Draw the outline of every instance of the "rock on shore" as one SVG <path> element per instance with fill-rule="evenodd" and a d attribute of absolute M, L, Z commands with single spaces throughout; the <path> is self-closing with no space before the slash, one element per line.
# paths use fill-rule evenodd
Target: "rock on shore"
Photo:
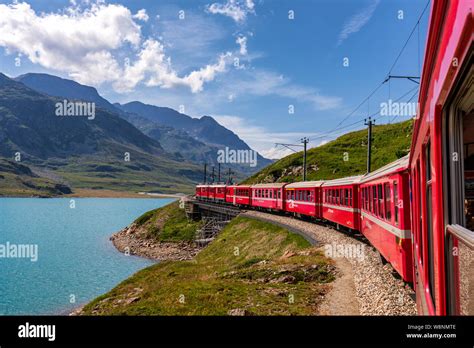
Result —
<path fill-rule="evenodd" d="M 133 224 L 112 235 L 110 239 L 114 245 L 120 252 L 131 255 L 135 255 L 159 261 L 172 260 L 188 260 L 193 258 L 202 248 L 191 242 L 160 242 L 147 237 L 143 231 L 134 224 Z"/>

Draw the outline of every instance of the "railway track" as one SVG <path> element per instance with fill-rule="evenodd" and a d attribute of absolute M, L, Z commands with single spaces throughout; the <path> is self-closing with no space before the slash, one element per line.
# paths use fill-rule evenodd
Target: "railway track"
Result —
<path fill-rule="evenodd" d="M 268 213 L 252 210 L 241 210 L 240 215 L 257 219 L 271 223 L 303 236 L 313 246 L 323 248 L 325 254 L 334 260 L 342 274 L 334 284 L 327 303 L 323 305 L 323 314 L 336 315 L 417 315 L 413 291 L 396 273 L 390 265 L 383 263 L 378 252 L 363 238 L 338 231 L 327 226 L 282 215 Z M 198 202 L 202 207 L 215 210 L 222 209 L 222 205 L 207 202 L 205 206 Z M 232 207 L 234 215 L 236 207 Z"/>
<path fill-rule="evenodd" d="M 336 265 L 340 265 L 345 261 L 349 263 L 355 291 L 353 295 L 357 301 L 359 314 L 364 315 L 417 315 L 413 290 L 402 280 L 394 275 L 392 267 L 388 264 L 383 264 L 376 250 L 359 238 L 355 238 L 349 235 L 321 225 L 289 217 L 249 210 L 242 213 L 242 215 L 270 222 L 288 229 L 303 236 L 314 245 L 321 246 L 329 257 L 335 260 Z M 363 254 L 355 253 L 351 255 L 327 252 L 339 247 L 348 250 L 361 250 Z M 343 302 L 354 299 L 341 298 L 347 295 L 351 297 L 350 293 L 339 293 L 340 298 L 335 299 L 334 303 Z M 328 313 L 331 314 L 356 314 L 345 306 L 341 306 L 344 313 Z"/>

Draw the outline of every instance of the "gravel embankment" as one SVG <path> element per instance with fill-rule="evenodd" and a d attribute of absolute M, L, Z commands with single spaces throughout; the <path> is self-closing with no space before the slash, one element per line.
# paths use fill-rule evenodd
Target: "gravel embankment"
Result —
<path fill-rule="evenodd" d="M 293 230 L 296 229 L 322 244 L 328 250 L 334 250 L 340 246 L 349 247 L 362 252 L 358 254 L 354 252 L 352 256 L 335 256 L 347 259 L 351 265 L 359 311 L 360 315 L 417 315 L 416 304 L 412 298 L 413 290 L 401 280 L 394 277 L 391 273 L 391 265 L 383 265 L 377 252 L 370 246 L 354 238 L 332 229 L 315 224 L 288 217 L 247 210 L 244 215 L 291 226 Z"/>

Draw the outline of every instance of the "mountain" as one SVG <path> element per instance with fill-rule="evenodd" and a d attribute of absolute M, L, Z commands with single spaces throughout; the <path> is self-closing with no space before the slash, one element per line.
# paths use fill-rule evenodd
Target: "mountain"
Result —
<path fill-rule="evenodd" d="M 70 99 L 80 100 L 94 102 L 96 106 L 112 112 L 118 112 L 118 109 L 114 107 L 111 103 L 104 98 L 100 96 L 96 89 L 93 87 L 83 85 L 71 80 L 58 77 L 53 75 L 36 73 L 29 73 L 16 77 L 15 80 L 22 83 L 32 89 L 47 95 Z"/>
<path fill-rule="evenodd" d="M 190 135 L 195 139 L 212 147 L 214 152 L 214 157 L 217 158 L 217 150 L 227 148 L 234 150 L 252 150 L 249 146 L 234 133 L 221 125 L 210 116 L 203 116 L 200 118 L 193 118 L 170 108 L 145 104 L 137 101 L 122 105 L 114 104 L 124 111 L 142 116 L 142 117 L 160 124 L 178 129 L 184 131 Z M 257 156 L 257 164 L 256 168 L 250 168 L 250 171 L 264 167 L 273 162 L 263 157 L 259 153 Z M 241 170 L 249 171 L 249 167 L 240 165 Z"/>
<path fill-rule="evenodd" d="M 312 148 L 307 151 L 307 180 L 316 180 L 333 179 L 366 173 L 367 143 L 367 130 L 361 130 L 345 134 L 334 140 L 316 148 Z M 378 125 L 373 127 L 372 158 L 372 170 L 375 170 L 393 161 L 406 155 L 410 149 L 413 121 L 410 120 L 394 124 Z M 245 180 L 244 183 L 250 184 L 272 182 L 296 182 L 302 180 L 303 166 L 303 153 L 299 152 L 281 159 Z"/>
<path fill-rule="evenodd" d="M 100 95 L 95 88 L 83 85 L 73 81 L 46 74 L 28 73 L 14 79 L 39 92 L 56 97 L 94 102 L 99 107 L 117 114 L 132 124 L 142 132 L 151 138 L 159 142 L 165 151 L 171 153 L 177 158 L 201 165 L 206 162 L 209 166 L 217 166 L 218 150 L 227 148 L 237 150 L 251 150 L 249 146 L 235 134 L 218 123 L 211 116 L 204 116 L 200 119 L 193 118 L 170 108 L 147 105 L 140 102 L 132 102 L 124 105 L 112 104 Z M 243 178 L 273 162 L 258 155 L 256 167 L 252 167 L 247 164 L 225 164 L 225 167 L 231 167 L 238 179 Z"/>
<path fill-rule="evenodd" d="M 60 98 L 49 96 L 32 89 L 20 82 L 11 79 L 0 73 L 0 157 L 13 158 L 17 152 L 21 155 L 21 164 L 34 168 L 41 168 L 42 172 L 51 173 L 50 177 L 60 177 L 62 181 L 76 188 L 107 189 L 171 192 L 190 191 L 194 183 L 202 178 L 201 167 L 187 163 L 163 150 L 159 142 L 147 136 L 117 114 L 100 107 L 96 108 L 94 118 L 82 117 L 56 117 L 56 104 L 62 102 Z M 0 191 L 7 186 L 6 182 L 0 180 Z"/>

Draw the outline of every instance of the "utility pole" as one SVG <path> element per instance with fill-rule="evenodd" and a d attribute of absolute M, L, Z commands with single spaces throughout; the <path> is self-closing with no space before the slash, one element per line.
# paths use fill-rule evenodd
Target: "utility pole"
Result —
<path fill-rule="evenodd" d="M 215 179 L 215 168 L 216 167 L 212 166 L 212 177 L 211 175 L 212 179 L 212 183 L 214 183 Z"/>
<path fill-rule="evenodd" d="M 218 163 L 218 183 L 222 182 L 221 181 L 221 165 L 222 164 Z"/>
<path fill-rule="evenodd" d="M 309 139 L 305 137 L 301 139 L 302 144 L 303 142 L 304 149 L 303 166 L 303 181 L 306 181 L 307 175 L 307 144 L 309 141 Z"/>
<path fill-rule="evenodd" d="M 206 184 L 207 182 L 207 163 L 204 163 L 204 177 L 203 184 Z"/>
<path fill-rule="evenodd" d="M 307 163 L 307 144 L 309 143 L 309 139 L 305 137 L 301 139 L 301 143 L 304 145 L 297 144 L 293 144 L 275 143 L 276 147 L 280 145 L 285 147 L 291 150 L 296 153 L 297 151 L 291 147 L 302 147 L 304 148 L 303 155 L 303 181 L 306 181 L 307 173 L 307 166 L 306 161 Z"/>
<path fill-rule="evenodd" d="M 228 169 L 228 177 L 227 184 L 232 184 L 232 179 L 231 175 L 235 173 L 231 170 L 230 166 Z"/>
<path fill-rule="evenodd" d="M 371 171 L 371 156 L 372 136 L 372 127 L 375 122 L 375 120 L 372 120 L 371 117 L 368 117 L 368 119 L 365 119 L 365 125 L 369 126 L 368 127 L 368 137 L 367 160 L 367 173 L 370 173 Z"/>

